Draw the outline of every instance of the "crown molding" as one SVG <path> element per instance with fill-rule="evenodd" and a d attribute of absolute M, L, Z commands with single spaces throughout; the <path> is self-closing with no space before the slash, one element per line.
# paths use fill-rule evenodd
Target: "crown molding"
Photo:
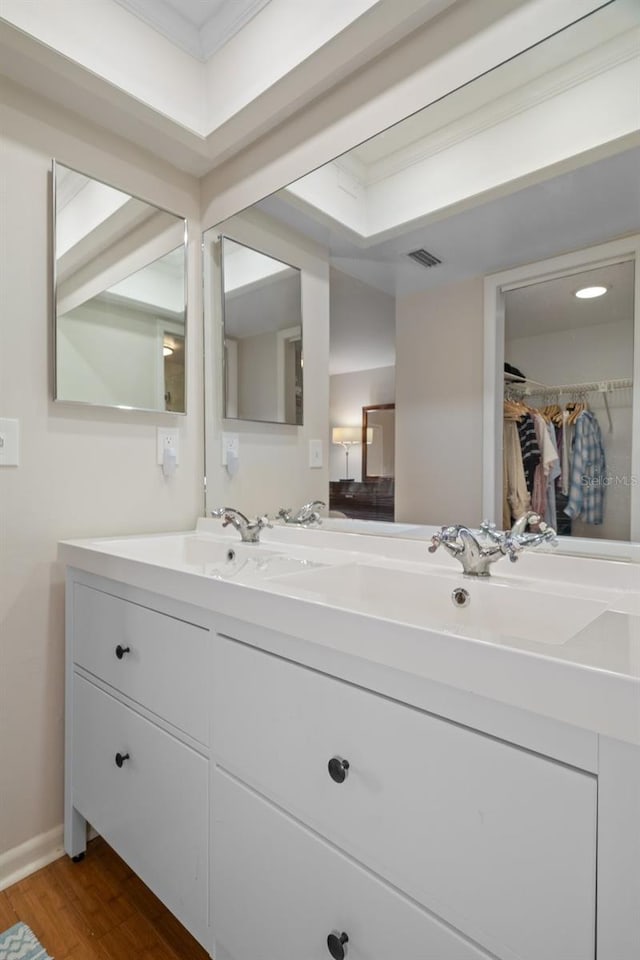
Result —
<path fill-rule="evenodd" d="M 189 55 L 199 60 L 203 60 L 200 32 L 192 23 L 170 4 L 163 0 L 115 0 L 115 2 L 153 29 L 157 31 Z"/>
<path fill-rule="evenodd" d="M 245 0 L 239 7 L 238 0 L 221 0 L 219 10 L 203 24 L 199 32 L 200 59 L 208 60 L 265 7 L 272 0 Z"/>
<path fill-rule="evenodd" d="M 267 5 L 272 0 L 218 0 L 211 14 L 199 28 L 190 19 L 182 14 L 166 0 L 116 0 L 114 1 L 194 58 L 202 62 L 207 61 Z"/>

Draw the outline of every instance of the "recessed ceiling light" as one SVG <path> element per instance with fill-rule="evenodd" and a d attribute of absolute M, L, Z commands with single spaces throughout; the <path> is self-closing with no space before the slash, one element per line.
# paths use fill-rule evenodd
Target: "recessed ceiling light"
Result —
<path fill-rule="evenodd" d="M 166 345 L 164 346 L 163 347 L 163 356 L 166 357 L 171 356 L 173 353 L 173 349 Z"/>
<path fill-rule="evenodd" d="M 578 289 L 575 293 L 575 296 L 580 299 L 591 299 L 599 297 L 607 293 L 609 287 L 601 285 L 595 285 Z"/>

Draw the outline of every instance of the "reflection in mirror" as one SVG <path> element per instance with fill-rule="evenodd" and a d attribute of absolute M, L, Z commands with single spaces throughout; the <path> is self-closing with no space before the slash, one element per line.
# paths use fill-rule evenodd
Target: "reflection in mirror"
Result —
<path fill-rule="evenodd" d="M 482 437 L 499 430 L 501 455 L 503 335 L 494 344 L 486 331 L 505 319 L 485 312 L 485 284 L 491 276 L 528 265 L 531 277 L 545 277 L 547 259 L 575 253 L 581 271 L 595 262 L 589 248 L 640 232 L 638 88 L 640 9 L 634 0 L 616 0 L 257 204 L 252 214 L 294 242 L 314 243 L 326 250 L 330 293 L 330 400 L 326 428 L 360 424 L 362 407 L 395 402 L 394 519 L 400 524 L 462 523 L 478 527 L 486 511 L 499 525 L 503 518 L 498 466 Z M 603 412 L 609 469 L 626 471 L 630 456 L 630 506 L 615 505 L 603 530 L 576 517 L 563 548 L 590 542 L 595 553 L 604 548 L 597 537 L 639 540 L 640 406 L 637 392 L 632 386 L 606 395 L 615 428 L 610 435 L 604 397 L 589 393 L 588 402 L 598 419 Z M 594 380 L 637 379 L 640 369 L 640 343 L 636 320 L 591 322 L 583 312 L 556 330 L 575 345 L 588 342 L 599 328 L 608 348 L 596 352 L 601 363 L 577 365 L 578 349 L 551 374 L 549 357 L 543 369 L 519 357 L 526 375 L 552 387 Z M 331 504 L 344 473 L 344 451 L 330 444 Z M 366 487 L 359 445 L 350 450 L 351 481 Z M 485 351 L 500 368 L 500 379 L 485 371 Z M 508 327 L 509 348 L 524 338 Z M 551 323 L 544 305 L 539 323 Z M 612 362 L 624 353 L 626 366 Z M 636 322 L 633 341 L 627 324 Z"/>
<path fill-rule="evenodd" d="M 105 184 L 54 162 L 55 210 L 54 254 L 55 258 L 55 355 L 54 400 L 133 409 L 185 413 L 186 231 L 185 220 Z"/>
<path fill-rule="evenodd" d="M 503 476 L 503 527 L 508 528 L 519 515 L 532 508 L 563 536 L 629 540 L 631 531 L 633 358 L 634 354 L 634 262 L 627 260 L 580 273 L 573 273 L 504 292 L 504 346 L 505 350 Z"/>
<path fill-rule="evenodd" d="M 395 403 L 364 406 L 362 413 L 363 454 L 362 459 L 362 473 L 364 481 L 373 481 L 383 478 L 393 478 L 395 466 Z"/>
<path fill-rule="evenodd" d="M 224 304 L 224 334 L 225 396 L 224 417 L 234 419 L 303 425 L 303 380 L 301 278 L 300 270 L 227 237 L 222 237 L 222 277 Z"/>

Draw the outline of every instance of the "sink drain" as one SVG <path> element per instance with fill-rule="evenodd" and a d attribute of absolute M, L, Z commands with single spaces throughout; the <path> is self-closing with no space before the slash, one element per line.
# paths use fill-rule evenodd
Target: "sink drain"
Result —
<path fill-rule="evenodd" d="M 236 557 L 236 553 L 234 549 L 230 547 L 227 551 L 226 555 L 226 559 L 228 562 L 232 562 Z"/>
<path fill-rule="evenodd" d="M 462 608 L 467 607 L 470 602 L 470 594 L 465 588 L 460 587 L 453 590 L 451 597 L 453 603 L 455 607 Z"/>

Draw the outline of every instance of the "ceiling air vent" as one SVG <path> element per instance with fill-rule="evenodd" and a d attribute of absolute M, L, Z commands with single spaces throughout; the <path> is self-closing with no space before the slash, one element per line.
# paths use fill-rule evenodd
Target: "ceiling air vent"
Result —
<path fill-rule="evenodd" d="M 412 259 L 426 268 L 430 268 L 438 265 L 442 263 L 441 260 L 423 248 L 420 248 L 407 254 Z"/>

